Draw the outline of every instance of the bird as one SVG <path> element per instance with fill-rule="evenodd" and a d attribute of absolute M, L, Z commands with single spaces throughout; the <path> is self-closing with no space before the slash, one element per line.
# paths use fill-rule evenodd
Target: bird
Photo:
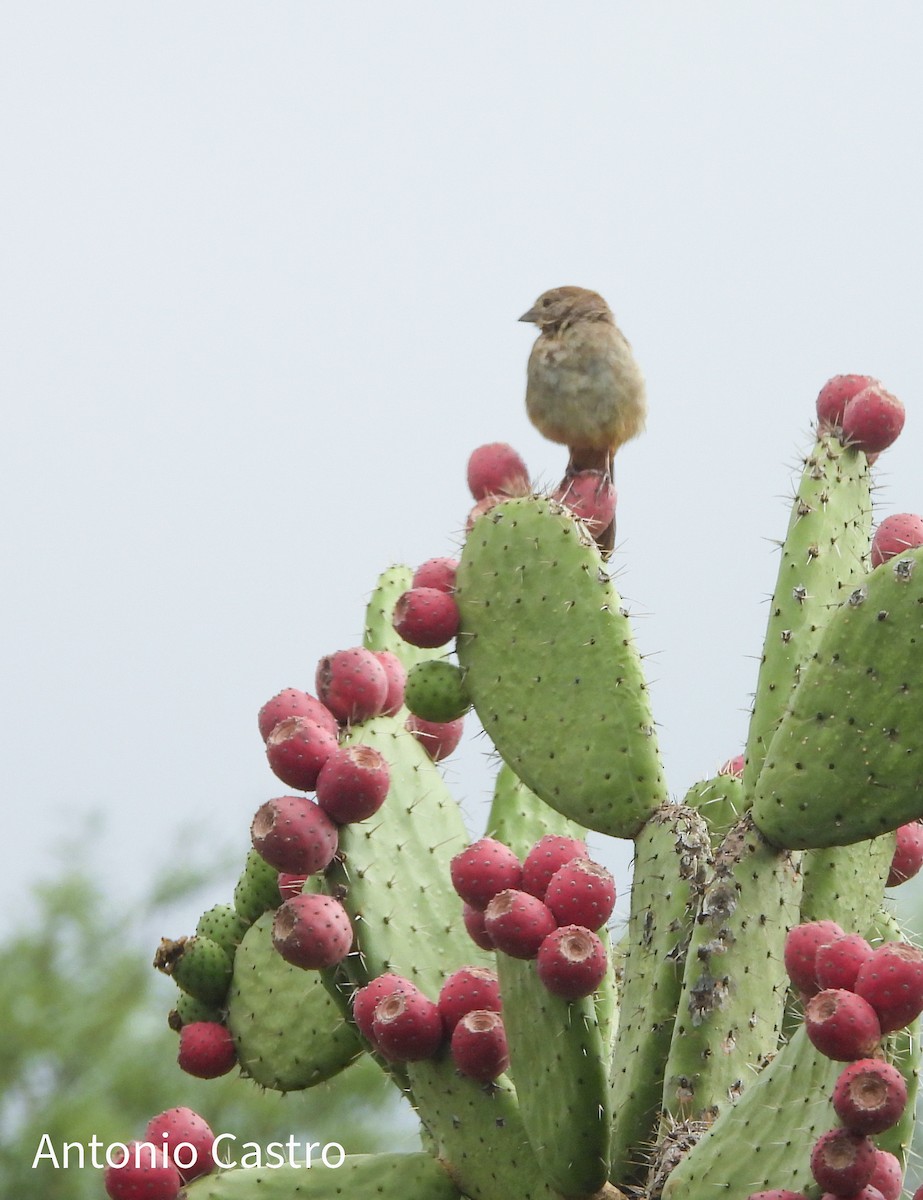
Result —
<path fill-rule="evenodd" d="M 531 350 L 527 371 L 526 408 L 531 423 L 550 441 L 568 446 L 569 456 L 564 483 L 581 471 L 598 472 L 601 486 L 611 483 L 615 451 L 644 430 L 647 408 L 644 378 L 627 339 L 620 330 L 606 301 L 597 292 L 577 286 L 560 286 L 544 292 L 518 320 L 536 325 L 540 332 Z M 612 552 L 614 523 L 596 539 L 601 549 Z"/>

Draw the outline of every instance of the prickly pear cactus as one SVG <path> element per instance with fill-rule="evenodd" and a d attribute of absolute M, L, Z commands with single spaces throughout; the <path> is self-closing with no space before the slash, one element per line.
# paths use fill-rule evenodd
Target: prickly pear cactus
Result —
<path fill-rule="evenodd" d="M 819 1196 L 810 1161 L 815 1139 L 838 1120 L 829 1099 L 841 1067 L 813 1047 L 802 1021 L 804 1003 L 785 974 L 786 934 L 802 921 L 830 920 L 876 944 L 898 937 L 883 910 L 897 828 L 923 817 L 923 549 L 909 548 L 870 571 L 870 474 L 866 453 L 823 424 L 795 497 L 760 667 L 745 759 L 673 800 L 663 777 L 648 689 L 627 614 L 592 537 L 567 508 L 542 495 L 481 498 L 450 586 L 441 583 L 447 559 L 429 571 L 413 607 L 415 631 L 430 607 L 446 622 L 445 592 L 456 602 L 454 652 L 417 631 L 411 646 L 394 631 L 393 610 L 415 583 L 408 567 L 385 571 L 368 608 L 363 643 L 400 679 L 410 671 L 409 711 L 393 691 L 368 717 L 341 725 L 340 743 L 388 764 L 389 794 L 372 816 L 340 827 L 337 854 L 324 871 L 292 883 L 251 849 L 230 906 L 205 913 L 195 937 L 162 944 L 156 962 L 181 988 L 171 1023 L 181 1032 L 200 1021 L 227 1025 L 241 1074 L 278 1091 L 307 1088 L 369 1053 L 413 1103 L 421 1122 L 423 1151 L 271 1170 L 223 1169 L 184 1185 L 187 1200 L 289 1200 L 330 1195 L 535 1200 L 563 1197 L 736 1198 L 780 1187 Z M 466 911 L 453 883 L 453 860 L 473 841 L 437 763 L 447 729 L 471 706 L 500 759 L 495 796 L 483 835 L 525 859 L 539 839 L 582 839 L 589 830 L 636 843 L 630 917 L 619 941 L 588 929 L 603 954 L 603 975 L 579 995 L 552 993 L 544 948 L 524 955 L 490 947 L 501 925 L 496 902 Z M 491 1069 L 469 1066 L 447 1025 L 425 1053 L 399 1053 L 379 1029 L 404 1016 L 404 996 L 419 993 L 428 1020 L 446 1021 L 439 992 L 465 965 L 498 973 L 506 1050 Z M 345 910 L 354 936 L 350 951 L 315 971 L 284 961 L 275 945 L 275 910 L 300 891 L 332 897 Z M 884 1036 L 879 1051 L 907 1077 L 912 1108 L 920 1045 L 912 1031 Z M 399 1002 L 377 1000 L 371 1026 L 360 1020 L 359 990 L 394 974 Z M 904 1160 L 912 1118 L 905 1116 L 879 1143 Z M 496 1030 L 493 1015 L 465 1031 Z M 320 771 L 318 802 L 329 787 Z"/>

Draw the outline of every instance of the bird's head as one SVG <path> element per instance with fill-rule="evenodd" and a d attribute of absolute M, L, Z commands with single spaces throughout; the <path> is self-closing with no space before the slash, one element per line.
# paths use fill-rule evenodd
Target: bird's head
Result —
<path fill-rule="evenodd" d="M 561 329 L 579 320 L 612 321 L 612 313 L 604 299 L 596 292 L 576 286 L 562 286 L 545 291 L 529 310 L 520 317 L 520 321 L 533 323 L 543 331 Z"/>

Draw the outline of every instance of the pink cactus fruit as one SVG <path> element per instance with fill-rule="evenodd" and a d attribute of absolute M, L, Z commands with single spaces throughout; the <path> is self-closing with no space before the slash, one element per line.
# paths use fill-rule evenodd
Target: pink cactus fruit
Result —
<path fill-rule="evenodd" d="M 836 1128 L 820 1135 L 815 1144 L 810 1157 L 810 1168 L 815 1180 L 820 1187 L 839 1196 L 852 1196 L 870 1182 L 874 1166 L 876 1148 L 867 1136 L 842 1128 Z"/>
<path fill-rule="evenodd" d="M 855 992 L 872 1006 L 878 1016 L 883 1033 L 893 1032 L 911 1023 L 923 1010 L 923 951 L 904 942 L 890 942 L 877 947 L 860 969 L 855 984 Z"/>
<path fill-rule="evenodd" d="M 327 759 L 337 747 L 337 739 L 330 731 L 315 721 L 301 717 L 291 717 L 281 721 L 271 731 L 266 742 L 266 754 L 271 769 L 278 778 L 288 786 L 304 791 L 313 790 L 320 771 Z"/>
<path fill-rule="evenodd" d="M 834 1086 L 832 1100 L 835 1112 L 846 1127 L 853 1131 L 868 1134 L 880 1133 L 892 1127 L 902 1115 L 908 1099 L 906 1082 L 897 1068 L 881 1059 L 865 1058 L 851 1063 L 841 1072 Z"/>
<path fill-rule="evenodd" d="M 338 731 L 338 725 L 335 717 L 318 699 L 298 689 L 286 688 L 275 695 L 261 707 L 258 716 L 258 725 L 261 736 L 265 742 L 276 725 L 289 718 L 300 717 L 313 721 L 325 728 L 336 738 Z"/>
<path fill-rule="evenodd" d="M 451 557 L 436 557 L 426 561 L 417 568 L 412 577 L 411 584 L 412 588 L 424 587 L 431 588 L 450 594 L 455 591 L 458 566 L 458 560 Z"/>
<path fill-rule="evenodd" d="M 206 1079 L 215 1078 L 228 1073 L 237 1064 L 237 1053 L 231 1034 L 225 1026 L 216 1022 L 203 1021 L 189 1023 L 182 1026 L 179 1037 L 178 1064 L 183 1071 L 196 1077 Z"/>
<path fill-rule="evenodd" d="M 451 1035 L 450 1049 L 453 1061 L 460 1073 L 483 1083 L 489 1083 L 496 1079 L 509 1067 L 510 1058 L 503 1020 L 495 1010 L 477 1009 L 464 1014 L 454 1028 Z"/>
<path fill-rule="evenodd" d="M 382 715 L 395 716 L 403 704 L 407 673 L 406 669 L 400 659 L 393 652 L 385 650 L 371 651 L 385 671 L 387 682 L 387 691 L 382 711 Z"/>
<path fill-rule="evenodd" d="M 363 987 L 357 990 L 353 997 L 353 1016 L 357 1026 L 364 1037 L 377 1049 L 377 1042 L 374 1035 L 373 1024 L 375 1009 L 379 1001 L 399 990 L 411 991 L 416 990 L 414 984 L 402 976 L 389 972 L 376 977 Z"/>
<path fill-rule="evenodd" d="M 127 1144 L 125 1157 L 118 1163 L 106 1167 L 103 1180 L 106 1193 L 111 1200 L 176 1200 L 183 1182 L 177 1168 L 169 1159 L 165 1160 L 160 1148 L 133 1141 Z"/>
<path fill-rule="evenodd" d="M 823 386 L 817 398 L 817 414 L 820 425 L 826 428 L 835 428 L 841 425 L 846 405 L 855 395 L 877 382 L 866 375 L 835 375 Z"/>
<path fill-rule="evenodd" d="M 869 454 L 877 454 L 891 445 L 899 435 L 904 425 L 905 410 L 901 401 L 876 383 L 855 395 L 846 405 L 842 420 L 842 428 L 844 440 Z"/>
<path fill-rule="evenodd" d="M 720 775 L 726 775 L 740 778 L 743 774 L 745 766 L 745 754 L 739 754 L 724 762 L 717 773 Z"/>
<path fill-rule="evenodd" d="M 338 846 L 337 827 L 323 809 L 306 797 L 287 795 L 266 801 L 257 811 L 251 825 L 251 838 L 253 846 L 263 859 L 278 870 L 306 876 L 324 870 L 335 856 Z"/>
<path fill-rule="evenodd" d="M 175 1107 L 167 1110 L 150 1119 L 145 1132 L 144 1140 L 158 1147 L 163 1146 L 179 1172 L 182 1182 L 186 1183 L 213 1170 L 215 1163 L 213 1155 L 214 1133 L 203 1117 L 188 1107 Z"/>
<path fill-rule="evenodd" d="M 398 988 L 378 1001 L 374 1011 L 372 1029 L 375 1041 L 382 1054 L 393 1061 L 418 1061 L 433 1057 L 443 1041 L 444 1031 L 438 1006 L 415 987 L 411 989 Z"/>
<path fill-rule="evenodd" d="M 465 1014 L 478 1009 L 501 1012 L 500 988 L 496 972 L 489 969 L 472 966 L 465 966 L 456 971 L 445 980 L 439 994 L 438 1005 L 446 1031 L 450 1034 Z"/>
<path fill-rule="evenodd" d="M 845 934 L 819 947 L 815 959 L 815 976 L 820 989 L 838 989 L 853 990 L 859 970 L 863 964 L 872 955 L 872 948 L 866 939 L 856 934 Z"/>
<path fill-rule="evenodd" d="M 870 1183 L 857 1192 L 851 1192 L 847 1200 L 885 1200 L 881 1192 L 874 1186 Z M 830 1192 L 824 1192 L 819 1200 L 843 1200 L 838 1194 Z"/>
<path fill-rule="evenodd" d="M 461 740 L 464 730 L 464 716 L 449 722 L 431 722 L 418 717 L 414 714 L 409 714 L 404 726 L 420 744 L 433 761 L 440 762 L 454 752 Z"/>
<path fill-rule="evenodd" d="M 450 864 L 450 877 L 455 890 L 462 900 L 474 907 L 483 910 L 499 892 L 519 887 L 522 876 L 522 867 L 516 854 L 506 845 L 492 838 L 484 837 L 473 843 L 453 857 Z"/>
<path fill-rule="evenodd" d="M 899 513 L 886 516 L 877 527 L 871 543 L 871 564 L 873 568 L 897 556 L 923 545 L 923 516 L 909 513 Z"/>
<path fill-rule="evenodd" d="M 616 489 L 611 480 L 603 478 L 596 471 L 581 471 L 567 478 L 552 494 L 552 498 L 565 506 L 586 525 L 590 533 L 595 535 L 606 529 L 615 517 L 617 498 Z"/>
<path fill-rule="evenodd" d="M 835 922 L 827 920 L 802 923 L 792 928 L 787 935 L 784 948 L 784 965 L 791 981 L 805 999 L 821 990 L 816 978 L 815 965 L 817 949 L 822 945 L 844 935 L 844 930 Z"/>
<path fill-rule="evenodd" d="M 923 823 L 915 821 L 901 826 L 895 831 L 896 839 L 894 852 L 886 883 L 887 887 L 894 887 L 904 883 L 918 874 L 923 864 Z"/>
<path fill-rule="evenodd" d="M 496 948 L 514 958 L 523 959 L 535 958 L 545 937 L 558 927 L 554 916 L 544 903 L 536 897 L 526 892 L 514 889 L 507 889 L 494 896 L 485 910 L 485 926 Z"/>
<path fill-rule="evenodd" d="M 869 1186 L 877 1188 L 882 1196 L 883 1200 L 899 1200 L 903 1187 L 903 1171 L 900 1161 L 894 1154 L 879 1148 L 876 1152 L 875 1163 Z"/>
<path fill-rule="evenodd" d="M 308 876 L 294 873 L 280 871 L 277 880 L 277 884 L 280 895 L 283 901 L 290 897 L 301 893 Z"/>
<path fill-rule="evenodd" d="M 532 847 L 523 864 L 522 889 L 543 900 L 552 876 L 563 866 L 575 858 L 589 859 L 589 855 L 586 843 L 582 840 L 561 835 L 545 835 Z"/>
<path fill-rule="evenodd" d="M 364 820 L 378 812 L 387 797 L 390 785 L 390 772 L 388 764 L 380 752 L 372 747 L 356 743 L 341 747 L 330 756 L 320 773 L 316 786 L 317 803 L 331 821 L 346 824 Z"/>
<path fill-rule="evenodd" d="M 805 1008 L 805 1027 L 808 1038 L 821 1053 L 834 1060 L 848 1062 L 870 1057 L 879 1045 L 882 1031 L 878 1017 L 871 1004 L 851 991 L 843 989 L 826 989 L 810 997 Z"/>
<path fill-rule="evenodd" d="M 469 935 L 476 945 L 488 952 L 496 948 L 486 928 L 484 917 L 484 911 L 466 903 L 463 907 L 463 922 Z"/>
<path fill-rule="evenodd" d="M 538 951 L 536 968 L 539 979 L 549 992 L 570 1002 L 588 996 L 599 987 L 608 968 L 605 948 L 599 937 L 588 928 L 572 924 L 560 927 L 544 938 Z"/>
<path fill-rule="evenodd" d="M 401 595 L 394 606 L 393 625 L 398 634 L 411 645 L 422 648 L 435 648 L 447 644 L 458 632 L 460 617 L 457 603 L 451 594 L 431 587 L 414 587 Z"/>
<path fill-rule="evenodd" d="M 318 663 L 315 680 L 318 694 L 321 700 L 341 723 L 360 723 L 383 712 L 389 693 L 388 678 L 384 667 L 375 655 L 363 647 L 352 647 L 323 657 Z"/>
<path fill-rule="evenodd" d="M 545 893 L 544 902 L 551 910 L 560 925 L 574 925 L 596 930 L 606 924 L 614 909 L 616 898 L 616 889 L 612 875 L 606 868 L 588 859 L 577 858 L 561 866 L 551 878 Z"/>
<path fill-rule="evenodd" d="M 320 969 L 335 965 L 348 955 L 352 944 L 353 934 L 348 914 L 337 899 L 323 894 L 302 893 L 287 900 L 276 910 L 272 928 L 272 941 L 277 952 L 288 962 L 303 969 Z"/>
<path fill-rule="evenodd" d="M 489 496 L 512 497 L 529 495 L 531 490 L 527 467 L 523 459 L 510 445 L 503 443 L 490 443 L 476 448 L 470 455 L 467 466 L 467 482 L 473 498 L 477 501 Z"/>
<path fill-rule="evenodd" d="M 804 1193 L 782 1188 L 776 1188 L 750 1193 L 746 1200 L 809 1200 Z"/>

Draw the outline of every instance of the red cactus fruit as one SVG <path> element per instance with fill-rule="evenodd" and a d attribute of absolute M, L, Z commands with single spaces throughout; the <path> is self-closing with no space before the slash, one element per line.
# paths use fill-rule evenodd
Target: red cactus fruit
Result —
<path fill-rule="evenodd" d="M 301 893 L 308 877 L 307 876 L 288 872 L 279 872 L 277 879 L 277 884 L 281 899 L 284 901 L 290 897 Z"/>
<path fill-rule="evenodd" d="M 880 1059 L 867 1058 L 850 1063 L 839 1075 L 832 1094 L 833 1107 L 843 1124 L 852 1131 L 875 1135 L 892 1127 L 902 1115 L 907 1102 L 907 1087 L 903 1077 L 896 1067 Z"/>
<path fill-rule="evenodd" d="M 857 1192 L 853 1192 L 849 1193 L 848 1200 L 885 1200 L 882 1194 L 873 1184 L 868 1184 Z M 829 1192 L 824 1192 L 820 1200 L 841 1200 L 841 1197 L 837 1194 Z"/>
<path fill-rule="evenodd" d="M 809 1200 L 804 1193 L 782 1188 L 776 1188 L 750 1193 L 746 1200 Z"/>
<path fill-rule="evenodd" d="M 457 635 L 460 619 L 458 605 L 452 595 L 431 587 L 414 587 L 401 595 L 395 605 L 393 616 L 394 628 L 403 639 L 416 647 L 431 648 L 443 646 Z"/>
<path fill-rule="evenodd" d="M 521 457 L 510 445 L 503 443 L 490 443 L 476 448 L 470 455 L 467 466 L 467 482 L 474 500 L 480 500 L 488 496 L 506 496 L 511 497 L 528 495 L 531 490 L 526 464 Z"/>
<path fill-rule="evenodd" d="M 352 944 L 353 934 L 348 914 L 339 901 L 327 895 L 304 893 L 287 899 L 276 911 L 272 928 L 272 941 L 277 952 L 288 962 L 303 969 L 319 969 L 335 965 L 348 955 Z"/>
<path fill-rule="evenodd" d="M 590 995 L 599 987 L 608 968 L 605 949 L 599 937 L 589 929 L 578 925 L 567 925 L 559 928 L 548 935 L 542 942 L 538 952 L 536 967 L 539 979 L 552 994 L 571 1001 Z"/>
<path fill-rule="evenodd" d="M 446 1031 L 450 1034 L 464 1014 L 480 1009 L 501 1012 L 500 988 L 496 972 L 489 969 L 466 965 L 450 975 L 443 984 L 439 994 L 438 1005 Z"/>
<path fill-rule="evenodd" d="M 605 925 L 612 913 L 616 899 L 616 889 L 612 875 L 606 868 L 588 859 L 577 858 L 565 864 L 552 876 L 545 893 L 544 902 L 551 910 L 560 925 L 574 925 L 596 930 Z"/>
<path fill-rule="evenodd" d="M 450 864 L 450 876 L 455 891 L 466 903 L 483 910 L 499 892 L 519 887 L 522 876 L 522 867 L 517 856 L 509 847 L 494 839 L 487 837 L 478 840 L 454 856 Z"/>
<path fill-rule="evenodd" d="M 447 593 L 451 593 L 455 591 L 458 566 L 458 561 L 450 557 L 436 557 L 428 560 L 419 566 L 413 575 L 411 582 L 412 588 L 424 587 L 431 588 Z"/>
<path fill-rule="evenodd" d="M 594 471 L 581 471 L 567 478 L 552 494 L 552 498 L 565 506 L 581 521 L 593 535 L 600 533 L 610 525 L 615 516 L 617 501 L 617 494 L 614 484 Z"/>
<path fill-rule="evenodd" d="M 822 945 L 844 935 L 844 930 L 835 922 L 827 920 L 802 923 L 792 928 L 787 935 L 784 948 L 784 964 L 789 977 L 794 985 L 805 998 L 815 995 L 821 989 L 816 979 L 815 964 L 817 949 Z"/>
<path fill-rule="evenodd" d="M 815 959 L 815 977 L 821 989 L 840 989 L 853 990 L 860 967 L 872 955 L 873 949 L 866 939 L 856 934 L 845 934 L 819 947 Z"/>
<path fill-rule="evenodd" d="M 392 973 L 385 973 L 375 978 L 355 993 L 352 1000 L 354 1021 L 362 1034 L 373 1046 L 378 1049 L 373 1030 L 373 1022 L 375 1009 L 379 1001 L 399 990 L 411 991 L 417 990 L 414 984 L 402 976 Z"/>
<path fill-rule="evenodd" d="M 433 1057 L 442 1043 L 444 1032 L 438 1006 L 415 987 L 411 990 L 400 988 L 379 1000 L 374 1011 L 372 1029 L 375 1041 L 382 1053 L 393 1061 L 418 1061 Z"/>
<path fill-rule="evenodd" d="M 389 693 L 388 679 L 384 666 L 372 652 L 362 647 L 352 647 L 324 657 L 318 663 L 315 680 L 318 696 L 340 722 L 353 724 L 362 722 L 383 712 Z"/>
<path fill-rule="evenodd" d="M 211 1171 L 214 1167 L 213 1147 L 215 1136 L 205 1119 L 188 1107 L 177 1107 L 166 1110 L 150 1120 L 145 1131 L 144 1140 L 158 1147 L 163 1146 L 176 1167 L 183 1183 L 187 1183 L 194 1179 Z"/>
<path fill-rule="evenodd" d="M 899 827 L 896 831 L 895 849 L 886 883 L 888 887 L 898 886 L 918 874 L 923 864 L 923 823 L 915 821 Z"/>
<path fill-rule="evenodd" d="M 338 732 L 338 725 L 335 717 L 318 699 L 298 689 L 285 688 L 264 704 L 258 713 L 258 727 L 264 743 L 278 723 L 292 717 L 301 717 L 315 722 L 325 728 L 335 737 Z"/>
<path fill-rule="evenodd" d="M 543 900 L 552 876 L 563 866 L 575 858 L 589 859 L 587 845 L 581 840 L 561 835 L 545 835 L 533 846 L 523 864 L 522 889 Z"/>
<path fill-rule="evenodd" d="M 305 876 L 324 870 L 335 856 L 338 846 L 337 827 L 323 809 L 306 797 L 286 795 L 269 800 L 258 809 L 251 824 L 251 838 L 253 846 L 263 859 L 278 870 Z"/>
<path fill-rule="evenodd" d="M 494 1010 L 476 1009 L 463 1015 L 452 1031 L 450 1046 L 453 1062 L 461 1073 L 480 1082 L 487 1083 L 496 1079 L 509 1067 L 510 1059 L 504 1025 L 500 1014 Z"/>
<path fill-rule="evenodd" d="M 848 1062 L 870 1057 L 880 1042 L 881 1028 L 877 1014 L 869 1002 L 850 991 L 843 989 L 827 989 L 816 994 L 808 1001 L 805 1010 L 805 1027 L 808 1038 L 817 1049 L 833 1060 Z"/>
<path fill-rule="evenodd" d="M 486 929 L 483 910 L 478 909 L 468 904 L 463 905 L 463 921 L 470 938 L 481 948 L 488 951 L 495 949 L 493 941 Z"/>
<path fill-rule="evenodd" d="M 104 1175 L 104 1188 L 111 1200 L 176 1200 L 183 1182 L 177 1168 L 169 1159 L 164 1161 L 165 1154 L 160 1147 L 132 1141 L 125 1146 L 126 1154 L 118 1165 L 107 1166 Z"/>
<path fill-rule="evenodd" d="M 855 983 L 855 992 L 872 1006 L 877 1014 L 884 1033 L 892 1032 L 909 1024 L 923 1011 L 923 950 L 902 942 L 891 942 L 877 947 L 870 958 L 861 967 Z"/>
<path fill-rule="evenodd" d="M 907 513 L 890 514 L 878 525 L 871 543 L 871 566 L 875 567 L 910 550 L 923 545 L 923 516 Z"/>
<path fill-rule="evenodd" d="M 745 766 L 745 754 L 738 754 L 725 762 L 719 769 L 718 774 L 733 776 L 738 778 L 742 777 Z"/>
<path fill-rule="evenodd" d="M 842 423 L 843 414 L 847 403 L 860 392 L 877 382 L 872 378 L 862 375 L 837 375 L 828 380 L 817 397 L 817 414 L 820 425 L 827 428 L 839 427 Z"/>
<path fill-rule="evenodd" d="M 266 742 L 267 759 L 272 770 L 280 780 L 288 786 L 304 791 L 313 790 L 320 771 L 327 759 L 337 748 L 337 739 L 330 731 L 314 721 L 301 717 L 292 717 L 279 722 L 271 731 Z"/>
<path fill-rule="evenodd" d="M 496 948 L 515 958 L 524 959 L 535 958 L 545 937 L 558 927 L 554 916 L 544 903 L 536 897 L 523 891 L 507 889 L 494 896 L 485 910 L 485 926 Z"/>
<path fill-rule="evenodd" d="M 185 1072 L 199 1078 L 215 1078 L 228 1073 L 237 1063 L 236 1049 L 230 1033 L 226 1027 L 218 1022 L 200 1021 L 182 1025 L 179 1037 L 178 1064 Z"/>
<path fill-rule="evenodd" d="M 387 692 L 381 714 L 393 716 L 399 711 L 403 704 L 407 672 L 402 662 L 393 652 L 385 650 L 371 651 L 383 668 L 387 679 Z"/>
<path fill-rule="evenodd" d="M 439 762 L 454 752 L 460 742 L 464 729 L 464 717 L 448 722 L 431 722 L 410 714 L 405 723 L 405 727 L 421 745 L 433 761 Z"/>
<path fill-rule="evenodd" d="M 903 1187 L 903 1171 L 899 1159 L 893 1154 L 879 1148 L 876 1153 L 872 1177 L 869 1185 L 878 1189 L 882 1196 L 883 1200 L 899 1200 Z"/>
<path fill-rule="evenodd" d="M 318 805 L 332 821 L 342 824 L 362 821 L 378 812 L 387 797 L 390 784 L 390 772 L 388 764 L 380 752 L 372 747 L 356 743 L 341 747 L 331 755 L 318 776 L 316 791 Z"/>
<path fill-rule="evenodd" d="M 876 383 L 855 395 L 846 405 L 842 420 L 843 439 L 870 454 L 877 454 L 891 445 L 899 435 L 904 425 L 905 409 L 901 401 Z"/>
<path fill-rule="evenodd" d="M 841 1196 L 851 1196 L 869 1183 L 874 1166 L 876 1148 L 867 1136 L 840 1127 L 819 1135 L 810 1156 L 810 1168 L 815 1180 L 820 1187 Z"/>

